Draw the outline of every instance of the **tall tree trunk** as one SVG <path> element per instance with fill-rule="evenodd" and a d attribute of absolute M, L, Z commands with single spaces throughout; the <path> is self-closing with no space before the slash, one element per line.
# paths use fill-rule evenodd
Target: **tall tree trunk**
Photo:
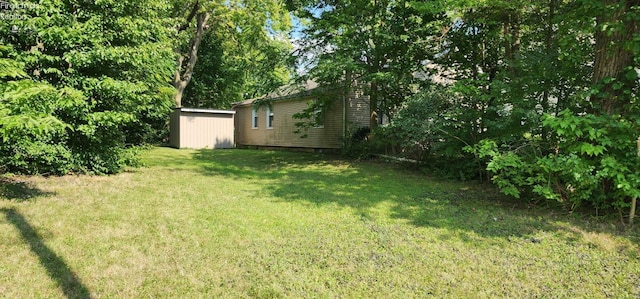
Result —
<path fill-rule="evenodd" d="M 505 58 L 508 63 L 509 72 L 514 78 L 517 77 L 516 68 L 513 66 L 520 48 L 520 19 L 521 19 L 519 11 L 514 10 L 508 12 L 503 23 L 503 30 L 505 54 Z"/>
<path fill-rule="evenodd" d="M 378 114 L 377 110 L 378 104 L 378 83 L 375 79 L 371 83 L 371 90 L 369 95 L 370 117 L 370 127 L 371 131 L 375 130 L 377 128 L 378 124 Z"/>
<path fill-rule="evenodd" d="M 548 61 L 553 61 L 553 65 L 556 65 L 557 58 L 555 52 L 555 48 L 552 43 L 554 35 L 554 31 L 553 27 L 554 23 L 556 4 L 557 0 L 549 0 L 549 11 L 546 22 L 545 37 L 545 56 Z M 551 72 L 554 71 L 550 69 L 548 64 L 544 72 L 544 87 L 541 105 L 543 109 L 542 113 L 550 113 L 550 90 L 552 85 L 551 80 Z M 543 140 L 547 140 L 548 134 L 546 126 L 541 126 L 541 134 Z M 559 105 L 560 98 L 558 97 L 556 105 Z"/>
<path fill-rule="evenodd" d="M 187 86 L 191 80 L 193 72 L 198 56 L 198 49 L 202 40 L 207 23 L 210 16 L 209 12 L 202 12 L 197 14 L 196 18 L 197 22 L 196 33 L 191 41 L 189 51 L 188 53 L 180 53 L 177 63 L 176 70 L 174 76 L 173 84 L 176 89 L 176 93 L 174 97 L 174 101 L 177 108 L 182 107 L 182 97 Z M 186 60 L 186 66 L 184 64 Z"/>
<path fill-rule="evenodd" d="M 592 96 L 591 101 L 598 104 L 595 113 L 611 115 L 624 114 L 625 108 L 632 100 L 624 93 L 634 82 L 629 82 L 625 75 L 625 69 L 633 65 L 634 55 L 628 44 L 638 29 L 638 24 L 633 17 L 628 15 L 632 13 L 632 7 L 640 7 L 640 0 L 601 0 L 605 11 L 597 19 L 595 38 L 595 56 L 594 71 L 592 83 L 599 87 L 599 93 Z M 637 199 L 632 197 L 631 208 L 629 215 L 629 223 L 632 224 L 634 219 Z"/>
<path fill-rule="evenodd" d="M 632 11 L 630 7 L 640 5 L 640 1 L 636 0 L 628 0 L 624 1 L 614 0 L 602 0 L 605 10 L 601 16 L 597 18 L 597 23 L 595 37 L 595 56 L 594 71 L 592 81 L 594 85 L 601 84 L 600 93 L 596 95 L 592 96 L 592 101 L 598 104 L 595 113 L 602 113 L 611 115 L 615 114 L 622 113 L 626 100 L 624 99 L 623 88 L 620 88 L 619 84 L 626 84 L 624 69 L 633 64 L 633 54 L 626 44 L 632 39 L 633 35 L 637 29 L 637 24 L 633 19 L 625 16 Z M 619 28 L 615 28 L 611 31 L 604 27 L 617 27 L 618 24 L 623 25 Z M 615 80 L 605 80 L 611 78 Z"/>

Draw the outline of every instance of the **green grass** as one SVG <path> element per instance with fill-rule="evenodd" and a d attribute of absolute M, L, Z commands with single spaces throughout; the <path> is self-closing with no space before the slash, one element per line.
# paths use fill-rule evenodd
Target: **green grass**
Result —
<path fill-rule="evenodd" d="M 490 298 L 499 297 L 522 298 L 541 297 L 640 298 L 640 231 L 619 229 L 613 224 L 550 209 L 528 208 L 526 204 L 504 199 L 486 185 L 449 182 L 425 176 L 399 166 L 369 162 L 351 162 L 328 156 L 300 153 L 241 150 L 192 151 L 157 148 L 145 154 L 146 167 L 110 177 L 69 176 L 65 177 L 12 177 L 3 179 L 0 191 L 0 297 L 85 297 L 128 298 L 153 297 L 364 298 L 457 297 Z"/>

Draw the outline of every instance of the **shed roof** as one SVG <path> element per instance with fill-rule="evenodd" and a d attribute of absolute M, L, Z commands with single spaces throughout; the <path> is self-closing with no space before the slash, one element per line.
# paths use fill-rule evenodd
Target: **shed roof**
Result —
<path fill-rule="evenodd" d="M 202 113 L 217 114 L 235 114 L 236 112 L 237 111 L 225 110 L 206 109 L 190 108 L 176 108 L 174 109 L 178 109 L 182 112 Z"/>

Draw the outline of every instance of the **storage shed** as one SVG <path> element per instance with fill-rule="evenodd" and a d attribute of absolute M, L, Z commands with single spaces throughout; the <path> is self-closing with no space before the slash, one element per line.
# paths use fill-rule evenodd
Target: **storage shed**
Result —
<path fill-rule="evenodd" d="M 202 109 L 182 108 L 175 108 L 170 117 L 170 146 L 177 148 L 190 148 L 194 149 L 211 148 L 232 148 L 235 146 L 234 135 L 234 119 L 235 111 Z"/>

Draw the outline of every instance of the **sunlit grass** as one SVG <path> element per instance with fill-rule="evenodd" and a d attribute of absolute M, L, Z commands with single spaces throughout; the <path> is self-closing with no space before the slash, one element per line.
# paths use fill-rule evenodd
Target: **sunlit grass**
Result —
<path fill-rule="evenodd" d="M 86 288 L 92 297 L 253 297 L 270 298 L 285 297 L 372 298 L 445 297 L 460 298 L 505 297 L 516 298 L 541 297 L 636 298 L 640 296 L 640 241 L 638 230 L 622 231 L 608 223 L 596 222 L 547 210 L 525 209 L 525 205 L 503 199 L 488 186 L 438 180 L 393 165 L 370 162 L 348 162 L 335 157 L 301 153 L 241 150 L 196 151 L 155 148 L 145 155 L 147 167 L 111 177 L 74 176 L 53 178 L 5 178 L 0 194 L 0 270 L 0 295 L 8 297 L 63 297 L 76 282 Z M 31 235 L 59 259 L 51 263 L 30 247 L 9 210 L 24 218 L 37 234 Z M 51 273 L 74 273 L 76 278 L 54 279 Z"/>

